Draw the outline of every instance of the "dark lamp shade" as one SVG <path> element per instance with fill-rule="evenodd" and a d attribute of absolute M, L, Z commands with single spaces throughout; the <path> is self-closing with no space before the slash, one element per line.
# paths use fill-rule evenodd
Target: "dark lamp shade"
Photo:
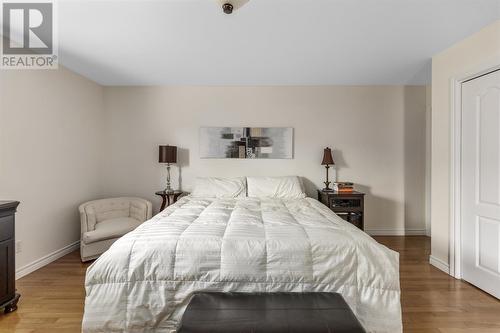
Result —
<path fill-rule="evenodd" d="M 332 156 L 332 152 L 330 148 L 328 148 L 328 147 L 324 149 L 324 154 L 323 159 L 321 165 L 333 165 L 335 164 Z"/>
<path fill-rule="evenodd" d="M 159 146 L 159 163 L 176 163 L 177 161 L 177 147 L 175 146 L 171 146 L 165 145 L 167 146 Z"/>

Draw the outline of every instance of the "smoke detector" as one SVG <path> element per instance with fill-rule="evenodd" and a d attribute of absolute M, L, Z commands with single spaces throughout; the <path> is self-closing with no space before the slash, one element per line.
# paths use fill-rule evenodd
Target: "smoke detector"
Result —
<path fill-rule="evenodd" d="M 229 14 L 233 13 L 234 10 L 236 10 L 240 8 L 250 0 L 217 0 L 218 2 L 221 6 L 224 13 Z"/>

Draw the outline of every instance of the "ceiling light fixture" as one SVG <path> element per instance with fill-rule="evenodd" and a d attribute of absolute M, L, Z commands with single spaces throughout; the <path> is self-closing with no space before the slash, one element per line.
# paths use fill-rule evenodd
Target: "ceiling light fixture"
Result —
<path fill-rule="evenodd" d="M 231 14 L 233 11 L 233 5 L 229 3 L 226 3 L 222 5 L 223 12 L 227 14 Z"/>
<path fill-rule="evenodd" d="M 218 2 L 222 7 L 223 12 L 226 14 L 231 14 L 236 10 L 240 8 L 250 0 L 217 0 Z"/>

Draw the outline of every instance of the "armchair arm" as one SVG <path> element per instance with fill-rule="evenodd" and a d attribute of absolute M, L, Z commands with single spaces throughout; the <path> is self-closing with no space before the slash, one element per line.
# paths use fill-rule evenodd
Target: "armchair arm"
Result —
<path fill-rule="evenodd" d="M 94 210 L 92 207 L 90 201 L 79 206 L 79 210 L 81 227 L 81 234 L 86 233 L 84 232 L 95 230 L 96 218 Z"/>
<path fill-rule="evenodd" d="M 130 201 L 130 217 L 131 217 L 141 222 L 148 220 L 152 217 L 152 206 L 151 202 L 148 201 L 143 199 L 137 198 L 131 198 Z"/>

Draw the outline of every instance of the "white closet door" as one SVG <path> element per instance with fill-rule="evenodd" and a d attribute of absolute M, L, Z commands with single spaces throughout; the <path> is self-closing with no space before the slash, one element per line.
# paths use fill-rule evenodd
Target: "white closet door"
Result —
<path fill-rule="evenodd" d="M 463 83 L 462 88 L 462 205 L 461 227 L 462 249 L 462 275 L 463 279 L 500 299 L 500 70 Z"/>

